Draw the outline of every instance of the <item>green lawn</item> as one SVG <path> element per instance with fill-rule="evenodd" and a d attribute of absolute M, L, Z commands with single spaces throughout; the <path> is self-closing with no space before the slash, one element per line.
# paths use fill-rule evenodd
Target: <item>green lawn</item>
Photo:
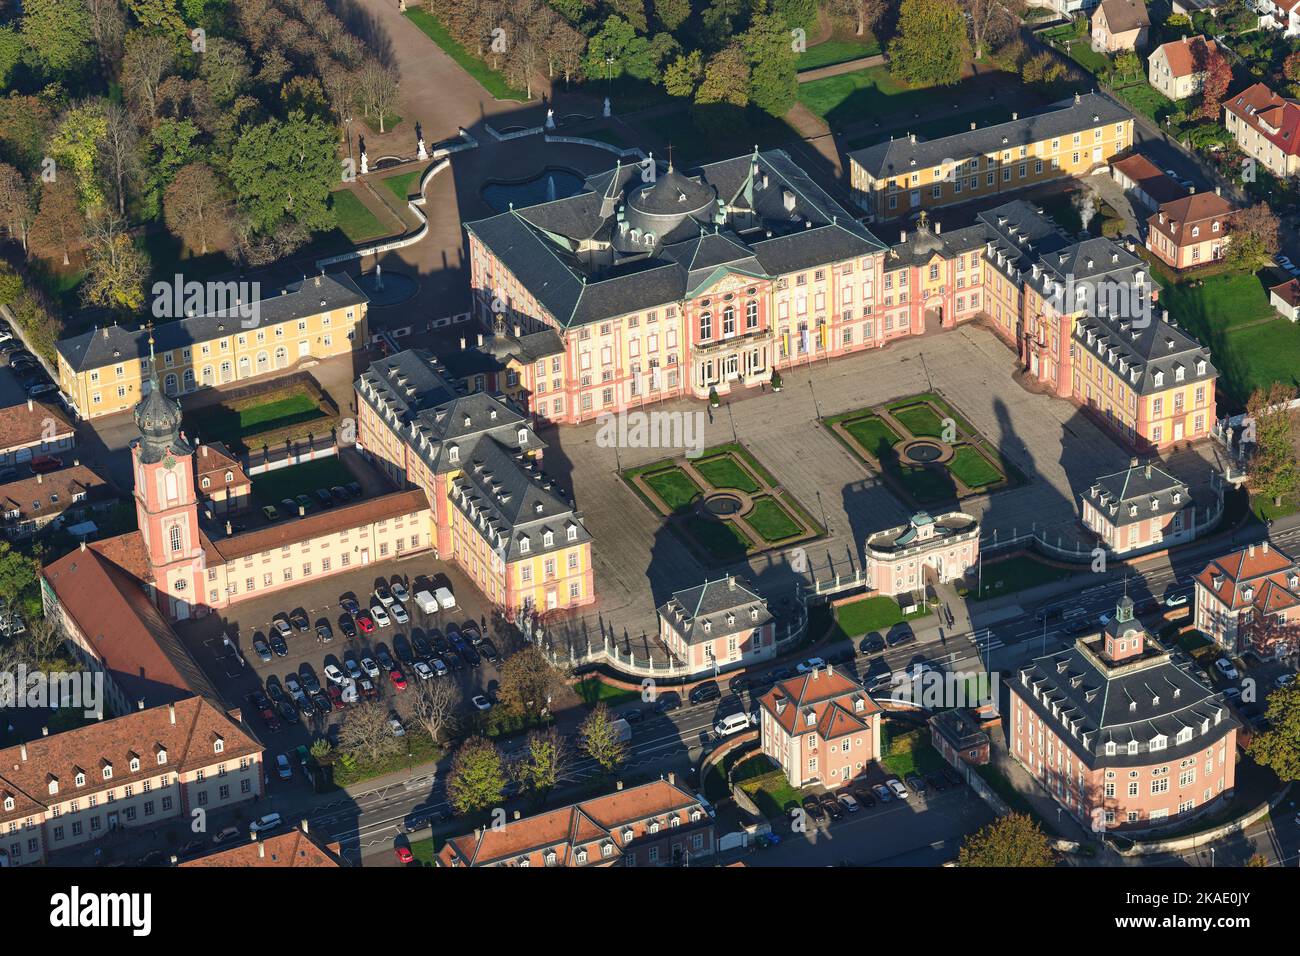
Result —
<path fill-rule="evenodd" d="M 902 424 L 916 437 L 925 437 L 942 438 L 944 429 L 942 420 L 929 405 L 919 404 L 893 411 L 894 417 Z"/>
<path fill-rule="evenodd" d="M 980 452 L 970 445 L 960 445 L 955 448 L 953 458 L 946 464 L 949 471 L 971 489 L 976 490 L 1003 480 L 1003 474 L 989 462 Z"/>
<path fill-rule="evenodd" d="M 845 422 L 843 427 L 864 449 L 880 458 L 887 449 L 897 444 L 901 439 L 884 420 L 875 415 L 870 415 Z"/>
<path fill-rule="evenodd" d="M 644 476 L 644 481 L 663 501 L 671 512 L 686 511 L 702 493 L 697 484 L 682 470 L 676 466 Z"/>
<path fill-rule="evenodd" d="M 1143 79 L 1116 89 L 1117 96 L 1132 108 L 1158 123 L 1162 123 L 1165 117 L 1176 111 L 1177 105 Z"/>
<path fill-rule="evenodd" d="M 355 480 L 353 476 L 335 455 L 294 466 L 264 473 L 252 478 L 253 495 L 263 504 L 277 505 L 282 499 L 304 493 L 310 496 L 315 489 L 331 487 L 335 485 L 346 485 Z"/>
<path fill-rule="evenodd" d="M 432 837 L 410 842 L 409 846 L 417 863 L 424 866 L 435 866 L 434 861 L 444 842 L 441 838 Z"/>
<path fill-rule="evenodd" d="M 1267 293 L 1259 279 L 1248 273 L 1233 273 L 1203 279 L 1203 284 L 1199 288 L 1191 282 L 1175 283 L 1164 290 L 1160 298 L 1172 317 L 1198 334 L 1219 333 L 1263 320 L 1275 319 L 1278 315 L 1269 304 Z"/>
<path fill-rule="evenodd" d="M 765 756 L 760 754 L 737 765 L 732 776 L 734 783 L 751 798 L 762 813 L 769 819 L 779 819 L 787 816 L 790 809 L 799 805 L 802 797 L 801 792 L 790 785 L 788 777 Z"/>
<path fill-rule="evenodd" d="M 752 544 L 746 534 L 733 522 L 695 516 L 691 516 L 683 520 L 682 529 L 701 547 L 705 550 L 711 559 L 721 562 L 736 560 L 745 556 Z"/>
<path fill-rule="evenodd" d="M 876 66 L 800 84 L 798 98 L 805 107 L 834 126 L 842 126 L 851 122 L 882 115 L 903 115 L 909 113 L 919 113 L 923 116 L 934 114 L 953 94 L 949 88 L 913 88 L 892 76 L 886 66 Z"/>
<path fill-rule="evenodd" d="M 926 774 L 943 768 L 946 763 L 929 741 L 929 729 L 914 729 L 901 733 L 895 733 L 896 729 L 886 720 L 883 745 L 887 755 L 879 761 L 887 771 L 900 778 L 912 773 Z"/>
<path fill-rule="evenodd" d="M 762 482 L 770 486 L 775 486 L 777 482 L 770 472 L 760 464 L 748 448 L 736 441 L 705 449 L 701 457 L 707 459 L 723 454 L 731 454 L 737 456 L 744 464 L 747 469 Z"/>
<path fill-rule="evenodd" d="M 1046 583 L 1061 580 L 1077 572 L 1053 566 L 1027 556 L 1018 556 L 998 562 L 985 564 L 982 573 L 983 590 L 976 596 L 977 600 L 1003 595 Z M 1000 581 L 1002 586 L 997 586 Z"/>
<path fill-rule="evenodd" d="M 190 412 L 185 416 L 200 436 L 209 441 L 220 441 L 232 445 L 240 445 L 245 437 L 326 417 L 326 412 L 320 408 L 315 399 L 304 391 L 294 391 L 284 397 L 260 403 L 249 402 L 246 407 L 236 409 L 223 405 L 212 405 Z"/>
<path fill-rule="evenodd" d="M 878 55 L 883 51 L 880 43 L 873 38 L 861 41 L 835 40 L 828 40 L 810 47 L 798 56 L 796 63 L 797 70 L 801 72 L 846 62 L 856 59 Z"/>
<path fill-rule="evenodd" d="M 770 543 L 793 537 L 802 533 L 803 529 L 785 510 L 775 499 L 765 496 L 754 500 L 752 510 L 745 517 L 746 522 L 766 541 Z"/>
<path fill-rule="evenodd" d="M 460 45 L 433 15 L 422 9 L 408 9 L 405 15 L 423 32 L 497 100 L 527 101 L 526 92 L 511 87 L 503 75 Z"/>
<path fill-rule="evenodd" d="M 607 683 L 596 677 L 588 677 L 574 684 L 574 690 L 578 695 L 589 707 L 593 707 L 602 701 L 612 708 L 634 700 L 639 700 L 641 696 L 638 691 L 617 687 Z"/>
<path fill-rule="evenodd" d="M 890 597 L 876 596 L 843 605 L 836 609 L 835 614 L 837 623 L 846 636 L 855 637 L 874 631 L 885 631 L 899 623 L 927 616 L 930 612 L 924 609 L 911 615 L 904 615 L 897 601 Z"/>
<path fill-rule="evenodd" d="M 736 489 L 749 494 L 756 493 L 760 488 L 759 484 L 731 455 L 723 455 L 714 458 L 693 462 L 695 468 L 713 487 L 721 489 Z"/>
<path fill-rule="evenodd" d="M 384 185 L 400 200 L 405 202 L 410 195 L 418 189 L 418 183 L 422 170 L 414 170 L 393 176 L 383 180 Z"/>
<path fill-rule="evenodd" d="M 331 193 L 331 207 L 339 230 L 354 244 L 363 242 L 384 236 L 388 231 L 377 217 L 349 190 L 341 189 Z"/>

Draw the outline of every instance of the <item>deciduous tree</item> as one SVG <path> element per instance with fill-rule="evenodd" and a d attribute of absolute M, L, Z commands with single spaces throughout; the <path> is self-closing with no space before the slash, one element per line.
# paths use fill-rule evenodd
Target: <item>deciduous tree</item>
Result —
<path fill-rule="evenodd" d="M 1201 102 L 1196 115 L 1201 118 L 1213 122 L 1218 122 L 1223 100 L 1226 96 L 1233 79 L 1231 65 L 1226 57 L 1216 44 L 1208 43 L 1194 47 L 1194 61 L 1197 68 L 1206 72 L 1203 84 Z"/>
<path fill-rule="evenodd" d="M 124 108 L 116 102 L 109 101 L 104 104 L 104 118 L 103 133 L 98 143 L 98 165 L 104 170 L 119 217 L 126 214 L 128 188 L 138 177 L 138 136 L 136 128 Z"/>
<path fill-rule="evenodd" d="M 252 67 L 248 56 L 241 44 L 233 40 L 215 37 L 207 41 L 205 51 L 199 55 L 199 74 L 206 82 L 214 103 L 221 107 L 229 106 L 247 87 L 252 76 Z"/>
<path fill-rule="evenodd" d="M 998 47 L 1015 35 L 1026 8 L 1025 0 L 962 0 L 961 6 L 968 19 L 971 42 L 975 59 L 981 59 L 987 52 Z"/>
<path fill-rule="evenodd" d="M 354 761 L 375 762 L 400 752 L 401 746 L 397 738 L 393 736 L 386 710 L 378 703 L 367 703 L 347 710 L 339 734 L 339 750 Z"/>
<path fill-rule="evenodd" d="M 513 775 L 522 790 L 535 796 L 540 803 L 559 783 L 562 776 L 570 769 L 572 762 L 572 751 L 566 738 L 557 728 L 552 727 L 542 731 L 534 731 L 529 734 L 522 754 L 515 762 L 512 769 Z"/>
<path fill-rule="evenodd" d="M 1049 842 L 1037 823 L 1027 814 L 1011 813 L 992 822 L 976 833 L 967 837 L 959 853 L 958 862 L 961 867 L 1052 867 L 1054 862 Z"/>
<path fill-rule="evenodd" d="M 547 708 L 550 699 L 559 687 L 560 681 L 558 674 L 542 652 L 535 645 L 528 645 L 506 658 L 500 670 L 501 676 L 497 694 L 499 702 L 513 713 L 520 714 L 530 719 L 537 717 Z"/>
<path fill-rule="evenodd" d="M 92 218 L 87 229 L 87 275 L 81 287 L 81 294 L 86 303 L 124 313 L 138 311 L 144 306 L 145 283 L 149 272 L 148 257 L 133 241 L 124 219 L 106 211 Z"/>
<path fill-rule="evenodd" d="M 462 816 L 499 805 L 507 782 L 505 762 L 498 748 L 490 741 L 482 737 L 472 737 L 464 742 L 454 755 L 446 780 L 446 791 L 450 805 Z"/>
<path fill-rule="evenodd" d="M 741 43 L 748 60 L 750 80 L 750 103 L 775 117 L 783 116 L 794 104 L 798 90 L 796 59 L 788 27 L 777 14 L 756 13 L 751 20 L 751 27 L 741 36 Z"/>
<path fill-rule="evenodd" d="M 406 714 L 421 725 L 432 740 L 436 742 L 451 734 L 457 725 L 456 713 L 461 704 L 461 694 L 453 682 L 446 680 L 416 681 L 411 693 L 404 695 Z"/>
<path fill-rule="evenodd" d="M 94 61 L 93 35 L 85 0 L 23 0 L 22 9 L 21 34 L 42 66 L 57 78 L 74 78 Z"/>
<path fill-rule="evenodd" d="M 610 773 L 623 763 L 626 757 L 626 744 L 620 739 L 618 730 L 605 703 L 599 703 L 582 722 L 580 729 L 583 750 L 598 764 L 605 773 Z"/>
<path fill-rule="evenodd" d="M 287 218 L 309 230 L 324 230 L 334 223 L 328 204 L 329 191 L 341 176 L 336 160 L 338 143 L 335 128 L 323 122 L 306 118 L 300 113 L 291 113 L 287 120 L 272 119 L 244 130 L 235 144 L 228 171 L 241 205 L 255 231 L 267 234 Z"/>
<path fill-rule="evenodd" d="M 33 215 L 30 190 L 30 184 L 18 169 L 6 163 L 0 163 L 0 220 L 6 227 L 11 237 L 21 242 L 25 251 L 27 247 L 28 232 L 32 222 Z"/>
<path fill-rule="evenodd" d="M 1289 686 L 1273 690 L 1269 695 L 1267 717 L 1271 725 L 1270 730 L 1254 735 L 1247 752 L 1256 762 L 1272 769 L 1282 781 L 1291 782 L 1300 780 L 1300 682 L 1292 682 Z"/>
<path fill-rule="evenodd" d="M 130 104 L 138 117 L 145 124 L 151 123 L 159 114 L 159 91 L 164 80 L 174 68 L 176 59 L 176 47 L 165 37 L 133 30 L 126 38 L 122 66 L 122 82 Z"/>
<path fill-rule="evenodd" d="M 1300 466 L 1296 462 L 1294 412 L 1286 407 L 1296 396 L 1296 389 L 1281 382 L 1274 382 L 1267 388 L 1256 388 L 1247 402 L 1247 415 L 1252 423 L 1247 438 L 1254 444 L 1248 463 L 1248 483 L 1251 491 L 1280 505 L 1283 498 L 1295 493 L 1300 486 Z"/>
<path fill-rule="evenodd" d="M 956 0 L 903 0 L 899 11 L 898 33 L 889 46 L 890 71 L 913 85 L 951 85 L 957 83 L 970 60 L 970 48 L 965 17 Z"/>
<path fill-rule="evenodd" d="M 30 249 L 43 259 L 60 259 L 64 266 L 69 266 L 71 252 L 83 243 L 86 224 L 80 208 L 75 181 L 73 175 L 66 175 L 44 185 L 41 191 L 39 208 L 29 233 Z"/>
<path fill-rule="evenodd" d="M 225 195 L 221 182 L 211 168 L 203 163 L 193 163 L 180 169 L 166 190 L 163 205 L 167 229 L 180 240 L 185 248 L 199 255 L 205 255 L 212 251 L 229 251 L 233 238 L 230 227 L 231 205 Z"/>
<path fill-rule="evenodd" d="M 1234 265 L 1253 272 L 1258 269 L 1270 258 L 1278 252 L 1279 244 L 1280 220 L 1266 203 L 1262 202 L 1235 212 L 1229 224 L 1230 240 L 1228 248 L 1228 260 Z"/>

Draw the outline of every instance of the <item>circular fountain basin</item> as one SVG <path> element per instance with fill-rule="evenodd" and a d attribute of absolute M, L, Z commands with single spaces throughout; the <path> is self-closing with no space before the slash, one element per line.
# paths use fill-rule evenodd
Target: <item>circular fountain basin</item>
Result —
<path fill-rule="evenodd" d="M 939 464 L 948 460 L 952 455 L 952 450 L 950 446 L 935 439 L 925 438 L 918 438 L 907 442 L 899 448 L 898 453 L 901 460 L 908 464 L 916 466 L 925 466 Z"/>
<path fill-rule="evenodd" d="M 706 510 L 716 516 L 729 516 L 737 514 L 741 510 L 742 502 L 737 496 L 725 493 L 717 493 L 704 498 L 703 505 Z"/>

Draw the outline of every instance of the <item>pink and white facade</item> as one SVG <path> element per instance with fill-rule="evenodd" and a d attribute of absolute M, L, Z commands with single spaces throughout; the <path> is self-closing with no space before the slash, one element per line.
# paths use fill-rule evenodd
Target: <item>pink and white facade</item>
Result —
<path fill-rule="evenodd" d="M 866 575 L 868 588 L 884 595 L 895 596 L 920 590 L 931 578 L 935 583 L 946 584 L 972 575 L 979 564 L 980 524 L 973 516 L 955 511 L 933 516 L 920 511 L 905 525 L 877 532 L 866 540 Z"/>

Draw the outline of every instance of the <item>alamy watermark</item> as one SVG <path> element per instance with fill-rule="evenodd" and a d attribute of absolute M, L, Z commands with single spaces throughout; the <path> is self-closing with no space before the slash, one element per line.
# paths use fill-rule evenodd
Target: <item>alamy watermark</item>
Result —
<path fill-rule="evenodd" d="M 705 416 L 703 411 L 647 411 L 634 410 L 615 413 L 603 412 L 597 415 L 597 447 L 676 449 L 683 449 L 687 458 L 698 458 L 703 453 L 704 443 Z"/>
<path fill-rule="evenodd" d="M 207 315 L 238 316 L 242 329 L 256 328 L 260 323 L 261 283 L 256 281 L 186 281 L 179 272 L 170 280 L 160 280 L 152 286 L 152 315 L 160 320 Z"/>
<path fill-rule="evenodd" d="M 0 709 L 11 708 L 55 709 L 64 708 L 80 709 L 85 718 L 95 718 L 103 713 L 104 690 L 102 672 L 89 670 L 69 672 L 30 670 L 21 663 L 14 671 L 0 671 Z"/>

